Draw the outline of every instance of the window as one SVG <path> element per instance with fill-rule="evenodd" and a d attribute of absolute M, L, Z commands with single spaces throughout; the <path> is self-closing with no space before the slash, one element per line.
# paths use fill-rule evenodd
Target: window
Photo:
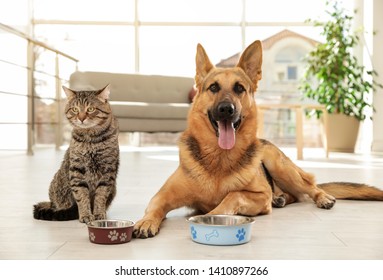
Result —
<path fill-rule="evenodd" d="M 297 67 L 295 66 L 288 66 L 287 69 L 287 80 L 294 80 L 294 81 L 298 79 L 297 71 Z"/>
<path fill-rule="evenodd" d="M 323 14 L 324 0 L 294 0 L 288 2 L 279 0 L 264 1 L 256 0 L 115 0 L 108 1 L 92 0 L 79 1 L 75 0 L 62 1 L 53 0 L 34 0 L 34 17 L 35 33 L 38 38 L 53 44 L 57 48 L 71 54 L 80 59 L 79 68 L 85 70 L 120 72 L 134 72 L 152 74 L 194 76 L 194 60 L 197 43 L 202 43 L 214 64 L 241 51 L 254 40 L 263 40 L 287 28 L 311 38 L 318 39 L 319 35 L 314 28 L 303 23 L 308 17 L 317 18 Z"/>

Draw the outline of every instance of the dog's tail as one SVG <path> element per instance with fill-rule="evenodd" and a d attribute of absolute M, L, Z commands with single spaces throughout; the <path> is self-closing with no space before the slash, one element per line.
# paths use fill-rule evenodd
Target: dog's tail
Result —
<path fill-rule="evenodd" d="M 325 183 L 316 185 L 327 193 L 333 196 L 338 199 L 361 200 L 368 200 L 383 201 L 383 190 L 375 187 L 364 184 L 344 182 L 333 182 L 329 183 Z"/>
<path fill-rule="evenodd" d="M 55 209 L 52 204 L 51 202 L 41 202 L 34 205 L 33 214 L 34 218 L 39 220 L 60 221 L 74 220 L 79 218 L 78 209 L 77 205 L 75 204 L 71 207 L 67 209 Z"/>

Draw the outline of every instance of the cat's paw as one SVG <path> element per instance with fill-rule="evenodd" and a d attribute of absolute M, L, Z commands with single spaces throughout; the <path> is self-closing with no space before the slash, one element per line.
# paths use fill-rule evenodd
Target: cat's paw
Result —
<path fill-rule="evenodd" d="M 80 222 L 84 223 L 88 223 L 95 220 L 95 217 L 92 215 L 83 215 L 85 216 L 80 216 L 79 219 Z"/>
<path fill-rule="evenodd" d="M 100 214 L 94 214 L 94 219 L 97 220 L 102 220 L 106 219 L 106 213 L 102 213 Z"/>

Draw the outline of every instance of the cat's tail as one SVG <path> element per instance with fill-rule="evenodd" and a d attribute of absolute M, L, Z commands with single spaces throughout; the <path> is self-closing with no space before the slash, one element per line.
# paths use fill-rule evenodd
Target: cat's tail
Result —
<path fill-rule="evenodd" d="M 333 196 L 338 199 L 362 200 L 370 200 L 383 201 L 383 190 L 379 189 L 375 187 L 364 184 L 344 182 L 332 182 L 330 183 L 318 184 L 317 186 L 322 189 L 327 193 Z"/>
<path fill-rule="evenodd" d="M 74 220 L 79 218 L 78 209 L 77 205 L 75 204 L 71 207 L 67 209 L 56 209 L 53 207 L 51 202 L 41 202 L 34 205 L 33 216 L 35 219 L 42 220 L 57 221 L 61 221 Z"/>

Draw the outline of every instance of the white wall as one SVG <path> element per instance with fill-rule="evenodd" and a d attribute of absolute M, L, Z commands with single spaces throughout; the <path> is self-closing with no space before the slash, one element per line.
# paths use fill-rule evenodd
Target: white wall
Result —
<path fill-rule="evenodd" d="M 379 76 L 376 80 L 383 85 L 383 53 L 382 49 L 383 43 L 383 1 L 379 0 L 373 0 L 373 30 L 377 33 L 373 37 L 373 51 L 372 55 L 373 65 L 374 69 L 378 72 Z M 374 97 L 374 104 L 376 111 L 373 116 L 373 136 L 372 151 L 377 152 L 383 152 L 383 89 L 380 88 L 376 90 Z"/>

